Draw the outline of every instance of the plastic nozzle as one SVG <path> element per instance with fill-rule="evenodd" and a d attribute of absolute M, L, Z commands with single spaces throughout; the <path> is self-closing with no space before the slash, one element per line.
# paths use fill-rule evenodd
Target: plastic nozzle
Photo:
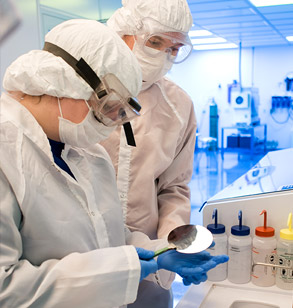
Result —
<path fill-rule="evenodd" d="M 250 234 L 250 228 L 248 226 L 242 225 L 242 212 L 241 209 L 238 213 L 238 216 L 239 224 L 231 227 L 231 234 L 238 236 L 245 236 Z"/>
<path fill-rule="evenodd" d="M 242 211 L 240 210 L 238 214 L 239 226 L 240 231 L 242 228 Z"/>
<path fill-rule="evenodd" d="M 293 236 L 292 223 L 292 213 L 289 213 L 287 223 L 288 229 L 281 229 L 280 232 L 280 238 L 282 238 L 288 240 L 293 240 Z"/>
<path fill-rule="evenodd" d="M 264 215 L 264 222 L 263 226 L 256 227 L 255 232 L 256 235 L 262 237 L 270 237 L 274 236 L 275 232 L 275 229 L 267 226 L 267 212 L 268 211 L 264 210 L 260 213 L 260 215 Z"/>
<path fill-rule="evenodd" d="M 292 213 L 290 213 L 288 217 L 287 225 L 289 229 L 290 232 L 292 232 Z"/>
<path fill-rule="evenodd" d="M 216 208 L 213 210 L 212 219 L 214 219 L 215 228 L 217 228 L 218 224 L 218 220 L 217 209 Z"/>
<path fill-rule="evenodd" d="M 264 226 L 263 226 L 265 230 L 267 227 L 267 212 L 268 211 L 264 210 L 260 213 L 260 215 L 264 214 Z"/>
<path fill-rule="evenodd" d="M 207 226 L 208 230 L 212 232 L 214 234 L 220 234 L 225 233 L 225 226 L 222 224 L 218 224 L 218 212 L 216 208 L 213 210 L 212 219 L 214 219 L 214 223 Z"/>

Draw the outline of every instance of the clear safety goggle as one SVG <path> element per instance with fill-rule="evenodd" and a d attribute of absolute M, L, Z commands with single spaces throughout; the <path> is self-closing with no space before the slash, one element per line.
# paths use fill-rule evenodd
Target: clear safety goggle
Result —
<path fill-rule="evenodd" d="M 78 60 L 68 53 L 65 50 L 58 46 L 49 42 L 45 42 L 43 50 L 47 51 L 55 55 L 60 57 L 70 65 L 89 85 L 93 90 L 91 97 L 88 101 L 93 109 L 96 119 L 107 126 L 114 126 L 128 122 L 136 116 L 140 116 L 139 112 L 141 108 L 135 98 L 131 97 L 130 93 L 115 75 L 110 73 L 102 77 L 99 77 L 86 62 L 82 57 Z"/>
<path fill-rule="evenodd" d="M 180 63 L 187 59 L 192 51 L 192 44 L 188 36 L 186 36 L 179 32 L 167 32 L 165 33 L 154 33 L 150 35 L 137 35 L 136 38 L 137 42 L 143 49 L 146 54 L 152 57 L 156 57 L 160 56 L 166 52 L 168 60 L 174 63 Z"/>
<path fill-rule="evenodd" d="M 100 77 L 101 82 L 97 89 L 93 93 L 88 101 L 93 109 L 94 114 L 96 118 L 106 126 L 114 126 L 126 123 L 127 122 L 140 115 L 139 112 L 141 108 L 136 99 L 132 97 L 128 91 L 114 74 L 108 74 L 101 78 Z"/>

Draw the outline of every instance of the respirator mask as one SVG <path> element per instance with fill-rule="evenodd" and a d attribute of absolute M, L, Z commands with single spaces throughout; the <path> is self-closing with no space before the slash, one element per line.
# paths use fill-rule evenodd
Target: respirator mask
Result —
<path fill-rule="evenodd" d="M 134 146 L 135 144 L 133 133 L 129 121 L 140 115 L 139 112 L 141 108 L 136 99 L 131 96 L 129 92 L 114 74 L 107 74 L 100 78 L 97 75 L 84 59 L 77 60 L 63 49 L 56 45 L 46 41 L 43 50 L 47 51 L 55 55 L 60 57 L 72 67 L 80 76 L 93 90 L 93 91 L 89 99 L 87 100 L 91 108 L 89 112 L 92 112 L 98 124 L 101 123 L 108 127 L 114 127 L 123 123 L 128 144 Z"/>

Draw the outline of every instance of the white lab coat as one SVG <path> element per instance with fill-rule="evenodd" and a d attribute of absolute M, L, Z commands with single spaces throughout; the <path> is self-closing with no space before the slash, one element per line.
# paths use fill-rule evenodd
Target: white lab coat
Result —
<path fill-rule="evenodd" d="M 77 180 L 55 165 L 47 137 L 31 113 L 19 103 L 4 93 L 1 98 L 0 140 L 0 303 L 1 308 L 39 307 L 45 308 L 92 307 L 116 307 L 135 301 L 140 275 L 140 264 L 134 246 L 125 245 L 127 241 L 137 246 L 156 249 L 165 245 L 165 243 L 152 243 L 142 234 L 128 234 L 126 239 L 119 200 L 116 190 L 115 174 L 110 159 L 102 147 L 96 146 L 86 151 L 66 146 L 62 155 Z M 161 275 L 152 275 L 155 281 L 169 287 L 174 277 L 166 271 Z"/>
<path fill-rule="evenodd" d="M 124 131 L 118 128 L 105 140 L 101 143 L 109 153 L 114 165 L 117 176 L 117 182 L 126 225 L 133 231 L 141 231 L 153 239 L 166 238 L 171 230 L 178 226 L 190 223 L 190 191 L 188 185 L 192 175 L 196 132 L 196 121 L 193 104 L 189 96 L 177 85 L 167 78 L 162 78 L 148 89 L 139 93 L 138 100 L 142 107 L 141 116 L 131 122 L 136 142 L 136 147 L 127 146 Z M 166 308 L 172 305 L 171 296 L 168 304 L 166 298 L 166 291 L 144 281 L 141 285 L 138 299 L 134 307 L 145 308 Z"/>

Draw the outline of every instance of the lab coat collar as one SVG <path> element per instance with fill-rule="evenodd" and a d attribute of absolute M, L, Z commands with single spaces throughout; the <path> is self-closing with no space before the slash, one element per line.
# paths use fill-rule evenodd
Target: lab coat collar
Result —
<path fill-rule="evenodd" d="M 33 142 L 49 157 L 52 162 L 54 162 L 53 157 L 50 145 L 47 136 L 37 121 L 29 111 L 22 105 L 16 100 L 6 93 L 2 93 L 1 100 L 1 107 L 2 111 L 9 120 L 16 126 L 23 131 L 24 134 Z"/>

